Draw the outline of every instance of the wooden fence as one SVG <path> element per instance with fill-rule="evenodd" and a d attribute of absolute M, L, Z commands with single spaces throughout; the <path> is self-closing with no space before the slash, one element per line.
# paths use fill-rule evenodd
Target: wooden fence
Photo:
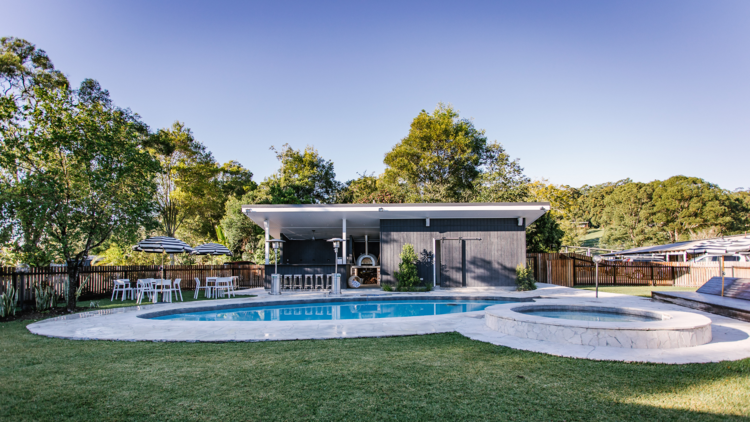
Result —
<path fill-rule="evenodd" d="M 165 278 L 173 280 L 181 278 L 181 288 L 187 290 L 195 289 L 195 277 L 203 281 L 207 277 L 217 277 L 238 276 L 239 288 L 263 287 L 264 273 L 264 265 L 185 265 L 181 266 L 164 266 Z M 161 266 L 88 266 L 82 267 L 79 276 L 79 283 L 86 282 L 83 291 L 83 298 L 111 293 L 114 279 L 129 279 L 134 284 L 137 279 L 146 278 L 161 278 Z M 63 266 L 37 267 L 26 268 L 0 267 L 0 293 L 4 292 L 7 286 L 11 284 L 15 286 L 19 293 L 19 300 L 33 300 L 33 286 L 43 282 L 50 283 L 58 294 L 63 295 L 65 283 L 67 279 L 67 268 Z"/>
<path fill-rule="evenodd" d="M 605 262 L 599 265 L 598 274 L 600 285 L 642 286 L 671 286 L 700 287 L 713 276 L 721 276 L 721 267 L 715 263 L 702 264 L 679 262 Z M 547 283 L 570 287 L 579 286 L 590 286 L 595 285 L 596 267 L 591 258 L 581 254 L 536 254 L 528 253 L 527 258 L 527 265 L 532 268 L 537 281 Z M 746 263 L 733 262 L 725 264 L 725 277 L 750 277 L 750 266 Z"/>

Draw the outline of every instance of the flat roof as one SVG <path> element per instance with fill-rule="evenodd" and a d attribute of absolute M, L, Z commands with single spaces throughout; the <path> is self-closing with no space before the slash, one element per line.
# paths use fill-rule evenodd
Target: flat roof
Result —
<path fill-rule="evenodd" d="M 604 256 L 637 255 L 663 254 L 670 253 L 683 253 L 698 254 L 709 253 L 720 254 L 750 251 L 750 235 L 742 234 L 714 238 L 686 241 L 661 245 L 639 247 L 621 251 L 604 254 Z"/>
<path fill-rule="evenodd" d="M 529 202 L 527 203 L 437 203 L 415 204 L 325 204 L 279 205 L 256 204 L 242 205 L 242 212 L 258 225 L 264 227 L 264 221 L 268 221 L 271 236 L 278 238 L 283 234 L 288 238 L 293 240 L 310 239 L 314 236 L 317 239 L 340 237 L 342 233 L 342 222 L 346 218 L 347 234 L 357 237 L 367 235 L 374 239 L 380 238 L 380 219 L 469 219 L 492 218 L 525 218 L 527 225 L 532 223 L 550 209 L 550 202 Z"/>

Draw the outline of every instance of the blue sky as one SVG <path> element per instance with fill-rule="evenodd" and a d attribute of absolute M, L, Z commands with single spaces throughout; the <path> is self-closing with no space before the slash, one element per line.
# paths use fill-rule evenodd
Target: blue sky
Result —
<path fill-rule="evenodd" d="M 450 103 L 520 160 L 529 177 L 578 186 L 628 178 L 644 182 L 680 174 L 701 177 L 724 188 L 749 187 L 750 117 L 750 1 L 529 1 L 451 2 L 363 1 L 329 2 L 66 1 L 0 0 L 0 35 L 25 38 L 48 52 L 55 65 L 76 83 L 93 77 L 109 90 L 117 104 L 135 110 L 154 130 L 182 120 L 222 163 L 234 159 L 253 171 L 260 181 L 279 167 L 269 146 L 288 143 L 297 149 L 313 144 L 325 158 L 333 160 L 339 180 L 348 180 L 363 172 L 383 172 L 383 155 L 408 132 L 410 122 L 422 109 L 433 110 L 438 102 Z"/>

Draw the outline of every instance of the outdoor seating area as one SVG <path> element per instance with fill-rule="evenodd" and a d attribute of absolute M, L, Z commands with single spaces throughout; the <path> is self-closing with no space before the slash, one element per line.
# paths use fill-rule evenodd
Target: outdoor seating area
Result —
<path fill-rule="evenodd" d="M 129 279 L 119 279 L 113 280 L 113 288 L 110 300 L 114 301 L 119 296 L 121 301 L 128 299 L 133 299 L 140 305 L 146 297 L 152 303 L 164 302 L 169 303 L 176 301 L 184 301 L 181 288 L 181 279 L 177 278 L 173 281 L 169 279 L 144 278 L 137 280 L 136 287 L 132 287 Z M 196 283 L 194 299 L 197 299 L 199 293 L 202 289 L 206 298 L 220 298 L 236 296 L 238 276 L 229 277 L 206 277 L 202 283 L 199 277 L 194 278 Z"/>

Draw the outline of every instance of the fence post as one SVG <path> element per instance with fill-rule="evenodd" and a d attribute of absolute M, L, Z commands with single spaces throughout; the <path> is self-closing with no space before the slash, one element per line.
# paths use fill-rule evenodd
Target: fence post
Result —
<path fill-rule="evenodd" d="M 616 285 L 617 281 L 617 277 L 618 267 L 616 263 L 613 267 L 613 285 Z"/>

